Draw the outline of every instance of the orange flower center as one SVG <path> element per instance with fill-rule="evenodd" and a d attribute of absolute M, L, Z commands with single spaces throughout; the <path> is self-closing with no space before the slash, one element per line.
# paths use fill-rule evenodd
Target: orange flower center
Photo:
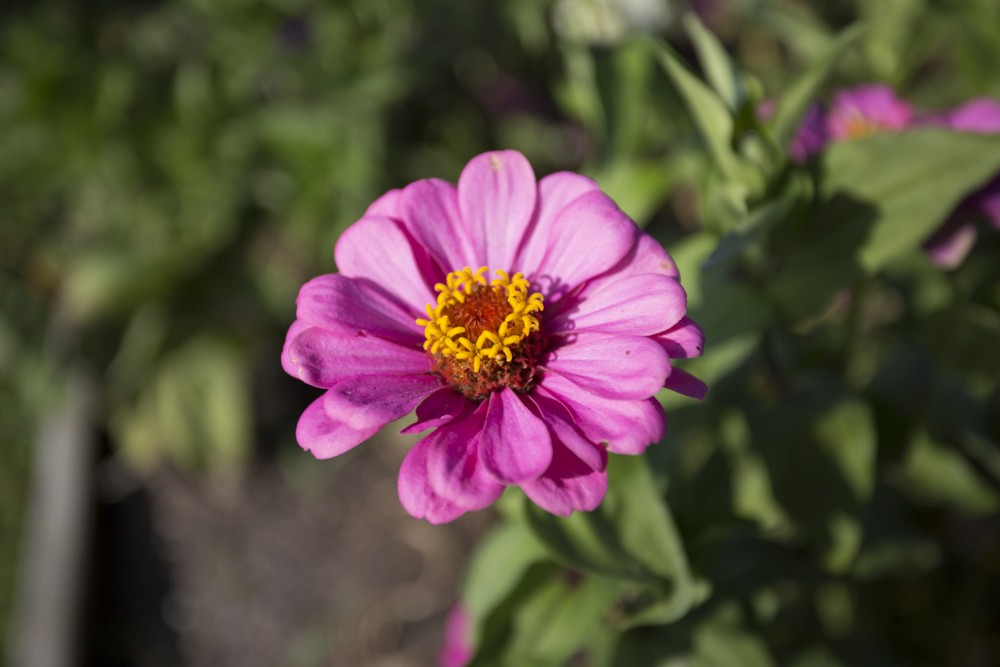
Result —
<path fill-rule="evenodd" d="M 543 308 L 543 296 L 537 292 L 529 293 L 530 284 L 519 272 L 510 277 L 504 270 L 496 271 L 497 278 L 488 282 L 485 276 L 489 269 L 484 266 L 475 271 L 467 267 L 449 274 L 445 283 L 436 285 L 437 304 L 427 304 L 427 319 L 417 319 L 417 324 L 425 328 L 425 347 L 434 361 L 434 370 L 467 397 L 478 400 L 484 398 L 494 389 L 507 386 L 520 391 L 527 391 L 537 383 L 537 372 L 534 361 L 542 346 L 539 317 Z"/>

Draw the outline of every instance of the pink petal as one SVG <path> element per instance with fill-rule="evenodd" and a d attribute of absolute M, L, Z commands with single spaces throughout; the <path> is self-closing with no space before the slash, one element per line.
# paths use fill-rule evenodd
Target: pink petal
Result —
<path fill-rule="evenodd" d="M 400 302 L 415 318 L 425 314 L 425 305 L 436 301 L 432 286 L 443 278 L 439 270 L 432 263 L 426 253 L 397 222 L 385 217 L 371 216 L 363 218 L 346 229 L 341 235 L 335 247 L 335 259 L 340 272 L 348 277 L 366 280 Z"/>
<path fill-rule="evenodd" d="M 513 391 L 505 387 L 502 391 L 491 394 L 479 445 L 479 457 L 485 469 L 496 479 L 507 484 L 520 484 L 537 478 L 545 471 L 551 462 L 552 454 L 551 440 L 546 425 L 527 408 Z"/>
<path fill-rule="evenodd" d="M 439 659 L 440 667 L 466 667 L 473 657 L 474 653 L 472 645 L 472 619 L 463 606 L 459 602 L 452 609 L 448 615 L 445 626 L 443 644 Z"/>
<path fill-rule="evenodd" d="M 425 396 L 440 387 L 440 380 L 432 375 L 417 376 L 380 376 L 348 379 L 334 386 L 304 412 L 297 427 L 297 437 L 301 446 L 319 458 L 329 458 L 348 451 L 373 435 L 384 425 L 407 414 Z"/>
<path fill-rule="evenodd" d="M 325 395 L 325 405 L 328 415 L 354 428 L 360 429 L 375 426 L 380 427 L 409 413 L 426 397 L 441 388 L 441 378 L 431 374 L 398 376 L 382 375 L 349 378 L 333 386 Z"/>
<path fill-rule="evenodd" d="M 990 98 L 976 98 L 951 111 L 948 115 L 948 123 L 953 130 L 982 133 L 1000 133 L 1000 102 Z"/>
<path fill-rule="evenodd" d="M 553 446 L 553 460 L 548 469 L 539 479 L 521 484 L 523 491 L 533 502 L 548 512 L 561 516 L 568 516 L 574 511 L 590 511 L 599 506 L 607 491 L 607 474 L 604 470 L 596 471 L 590 468 L 559 443 L 555 442 Z"/>
<path fill-rule="evenodd" d="M 483 262 L 483 256 L 476 256 L 474 247 L 459 213 L 457 190 L 453 184 L 437 179 L 426 179 L 409 184 L 403 192 L 401 204 L 404 223 L 416 239 L 427 248 L 446 273 L 468 266 L 474 270 Z"/>
<path fill-rule="evenodd" d="M 401 215 L 400 198 L 402 191 L 398 189 L 393 189 L 388 191 L 373 202 L 366 211 L 365 216 L 379 216 L 400 219 Z"/>
<path fill-rule="evenodd" d="M 608 278 L 613 279 L 616 274 L 623 276 L 637 274 L 658 274 L 670 276 L 679 280 L 679 272 L 673 260 L 660 243 L 649 235 L 637 229 L 637 240 L 632 250 L 611 273 Z M 597 280 L 603 280 L 603 277 Z"/>
<path fill-rule="evenodd" d="M 493 269 L 511 270 L 514 256 L 533 216 L 537 197 L 537 184 L 534 173 L 526 158 L 516 151 L 496 151 L 482 154 L 472 159 L 466 166 L 459 179 L 458 186 L 459 209 L 473 246 L 474 256 Z"/>
<path fill-rule="evenodd" d="M 548 249 L 552 226 L 559 213 L 574 200 L 587 192 L 599 191 L 599 185 L 590 178 L 571 172 L 558 172 L 542 178 L 538 185 L 538 201 L 534 217 L 515 260 L 512 270 L 522 272 L 530 278 L 536 275 Z"/>
<path fill-rule="evenodd" d="M 835 96 L 826 120 L 826 133 L 835 140 L 851 139 L 854 135 L 854 125 L 861 121 L 870 127 L 870 131 L 900 131 L 910 126 L 912 118 L 912 109 L 909 103 L 897 97 L 892 88 L 883 84 L 867 84 L 839 91 Z"/>
<path fill-rule="evenodd" d="M 503 491 L 503 485 L 487 474 L 479 460 L 477 448 L 487 410 L 486 404 L 481 404 L 480 408 L 464 418 L 456 420 L 436 430 L 424 439 L 429 445 L 427 452 L 427 472 L 429 484 L 436 494 L 467 510 L 476 510 L 484 508 L 497 500 Z"/>
<path fill-rule="evenodd" d="M 643 400 L 614 400 L 593 395 L 562 376 L 554 373 L 545 375 L 540 386 L 535 390 L 538 394 L 553 398 L 568 408 L 581 432 L 590 440 L 597 443 L 606 443 L 609 452 L 622 454 L 638 454 L 663 437 L 666 429 L 666 417 L 660 404 L 655 398 Z"/>
<path fill-rule="evenodd" d="M 704 334 L 701 328 L 691 319 L 683 317 L 676 325 L 665 331 L 650 337 L 662 346 L 671 359 L 691 358 L 701 356 L 704 345 Z"/>
<path fill-rule="evenodd" d="M 676 279 L 662 274 L 633 274 L 616 280 L 591 283 L 577 295 L 560 300 L 546 322 L 546 331 L 550 333 L 572 331 L 589 331 L 616 334 L 639 335 L 651 335 L 671 327 L 683 317 L 687 309 L 686 293 Z"/>
<path fill-rule="evenodd" d="M 591 191 L 577 198 L 564 208 L 552 224 L 547 253 L 538 272 L 532 279 L 533 283 L 545 292 L 548 303 L 553 302 L 574 287 L 609 270 L 620 262 L 631 250 L 636 239 L 636 226 L 608 196 L 598 191 Z"/>
<path fill-rule="evenodd" d="M 358 445 L 376 432 L 378 427 L 360 431 L 330 416 L 325 407 L 325 394 L 313 402 L 301 415 L 296 428 L 296 439 L 303 449 L 310 452 L 317 458 L 324 459 L 339 455 Z"/>
<path fill-rule="evenodd" d="M 411 314 L 381 292 L 371 287 L 368 283 L 352 279 L 340 274 L 318 276 L 301 287 L 297 301 L 297 316 L 300 321 L 323 328 L 343 336 L 372 335 L 390 339 L 416 346 L 422 344 L 424 337 Z"/>
<path fill-rule="evenodd" d="M 424 518 L 432 524 L 440 524 L 449 522 L 464 514 L 466 510 L 437 495 L 430 486 L 427 475 L 427 459 L 428 445 L 425 439 L 417 443 L 408 453 L 401 465 L 398 478 L 398 493 L 401 503 L 406 511 L 415 518 Z"/>
<path fill-rule="evenodd" d="M 444 387 L 428 396 L 416 409 L 416 415 L 417 421 L 401 430 L 402 434 L 415 434 L 447 423 L 459 417 L 464 412 L 466 408 L 472 405 L 470 401 L 450 387 Z"/>
<path fill-rule="evenodd" d="M 706 384 L 692 375 L 674 366 L 664 385 L 665 388 L 698 400 L 702 400 L 706 397 L 708 389 Z"/>
<path fill-rule="evenodd" d="M 644 399 L 655 394 L 659 390 L 670 371 L 669 357 L 657 343 L 643 336 L 621 336 L 582 332 L 565 337 L 568 342 L 547 355 L 543 362 L 545 369 L 562 375 L 584 390 L 617 400 Z"/>
<path fill-rule="evenodd" d="M 592 470 L 604 471 L 607 461 L 606 451 L 589 440 L 580 432 L 567 408 L 549 396 L 534 393 L 528 398 L 535 407 L 536 414 L 548 425 L 553 442 L 559 441 Z"/>
<path fill-rule="evenodd" d="M 295 339 L 312 326 L 296 319 L 289 328 L 286 336 L 281 355 L 281 360 L 282 366 L 286 373 L 294 377 L 298 377 L 299 366 L 292 361 L 290 354 L 290 348 Z"/>
<path fill-rule="evenodd" d="M 404 346 L 373 336 L 344 337 L 319 328 L 308 328 L 288 344 L 286 371 L 305 382 L 323 388 L 328 388 L 341 381 L 356 376 L 420 374 L 430 372 L 430 362 L 426 354 L 420 349 Z"/>

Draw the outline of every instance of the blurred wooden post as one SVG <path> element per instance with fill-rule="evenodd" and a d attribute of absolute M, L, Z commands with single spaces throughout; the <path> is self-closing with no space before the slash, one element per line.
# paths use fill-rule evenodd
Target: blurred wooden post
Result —
<path fill-rule="evenodd" d="M 77 664 L 78 633 L 82 588 L 82 577 L 91 518 L 91 480 L 94 452 L 93 424 L 97 392 L 93 381 L 84 373 L 75 373 L 69 379 L 63 399 L 47 418 L 42 418 L 36 438 L 32 466 L 32 481 L 28 502 L 13 620 L 10 663 L 15 667 L 68 667 Z"/>

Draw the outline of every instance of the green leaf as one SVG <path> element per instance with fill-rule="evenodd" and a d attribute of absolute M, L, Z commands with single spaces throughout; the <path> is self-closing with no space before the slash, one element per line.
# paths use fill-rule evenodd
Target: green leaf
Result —
<path fill-rule="evenodd" d="M 772 667 L 774 663 L 763 638 L 752 631 L 743 620 L 743 615 L 736 602 L 730 602 L 721 607 L 711 620 L 701 625 L 695 632 L 693 640 L 695 650 L 691 663 L 692 667 L 731 667 L 737 665 L 741 667 Z"/>
<path fill-rule="evenodd" d="M 918 497 L 933 502 L 948 504 L 975 513 L 991 513 L 996 511 L 1000 503 L 996 492 L 985 484 L 969 462 L 960 452 L 932 440 L 928 434 L 921 432 L 913 440 L 898 475 L 898 481 L 904 489 L 908 490 Z"/>
<path fill-rule="evenodd" d="M 545 552 L 524 526 L 518 523 L 508 523 L 499 528 L 481 542 L 471 560 L 463 589 L 463 600 L 468 610 L 475 619 L 485 618 L 517 585 L 530 565 L 545 558 Z"/>
<path fill-rule="evenodd" d="M 581 580 L 566 573 L 551 579 L 517 609 L 513 619 L 513 636 L 504 654 L 503 665 L 543 665 L 555 667 L 564 665 L 569 658 L 593 642 L 598 641 L 613 631 L 606 613 L 623 591 L 622 582 L 596 577 L 585 577 Z"/>
<path fill-rule="evenodd" d="M 698 53 L 699 59 L 708 81 L 733 114 L 741 107 L 745 97 L 743 75 L 736 66 L 717 37 L 708 30 L 696 15 L 688 13 L 683 16 L 684 27 Z"/>
<path fill-rule="evenodd" d="M 733 118 L 722 99 L 687 68 L 676 53 L 664 41 L 652 40 L 654 52 L 662 67 L 674 84 L 689 110 L 693 120 L 707 146 L 708 150 L 719 169 L 729 180 L 747 184 L 755 193 L 763 188 L 763 177 L 755 169 L 744 163 L 732 147 L 734 124 Z"/>
<path fill-rule="evenodd" d="M 770 476 L 763 460 L 758 452 L 750 447 L 750 438 L 749 429 L 743 414 L 736 410 L 729 410 L 723 414 L 719 425 L 723 444 L 732 466 L 732 511 L 736 516 L 753 520 L 759 523 L 763 530 L 772 531 L 787 522 L 787 518 L 779 503 L 774 498 Z"/>
<path fill-rule="evenodd" d="M 761 453 L 767 466 L 775 497 L 789 517 L 802 528 L 816 555 L 830 571 L 841 572 L 849 567 L 861 544 L 863 518 L 874 487 L 876 440 L 873 421 L 867 404 L 848 397 L 832 383 L 820 381 L 811 386 L 806 384 L 776 407 L 748 415 L 755 448 Z"/>
<path fill-rule="evenodd" d="M 786 220 L 796 201 L 798 192 L 791 191 L 767 202 L 751 211 L 742 223 L 725 236 L 703 265 L 707 269 L 715 267 L 743 253 L 750 247 L 761 242 L 781 223 Z"/>
<path fill-rule="evenodd" d="M 682 544 L 662 495 L 655 484 L 644 457 L 613 456 L 608 466 L 609 486 L 607 497 L 597 510 L 561 518 L 547 513 L 530 503 L 525 504 L 528 525 L 556 561 L 586 573 L 646 584 L 653 595 L 653 600 L 643 600 L 642 608 L 629 611 L 628 615 L 641 616 L 645 622 L 668 622 L 684 614 L 690 608 L 693 596 L 693 584 Z"/>
<path fill-rule="evenodd" d="M 842 225 L 855 221 L 844 218 L 844 208 L 835 204 L 836 196 L 867 204 L 877 214 L 857 257 L 862 267 L 875 272 L 900 255 L 916 249 L 947 217 L 961 199 L 1000 171 L 1000 136 L 961 133 L 932 129 L 893 134 L 881 134 L 831 145 L 825 153 L 822 193 L 829 203 L 820 209 L 815 219 L 815 226 Z"/>

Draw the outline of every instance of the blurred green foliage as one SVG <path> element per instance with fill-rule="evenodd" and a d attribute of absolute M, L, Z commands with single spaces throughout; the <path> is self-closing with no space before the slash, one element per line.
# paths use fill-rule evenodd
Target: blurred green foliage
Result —
<path fill-rule="evenodd" d="M 0 38 L 0 432 L 5 444 L 0 486 L 0 624 L 6 625 L 30 464 L 31 437 L 70 367 L 85 366 L 101 377 L 101 429 L 118 454 L 141 473 L 164 463 L 215 476 L 239 469 L 266 447 L 294 448 L 294 422 L 310 394 L 282 375 L 276 358 L 302 281 L 331 270 L 334 240 L 383 191 L 421 177 L 454 178 L 470 156 L 492 147 L 518 148 L 541 173 L 568 168 L 586 171 L 672 253 L 682 270 L 693 316 L 707 331 L 706 355 L 687 366 L 713 388 L 705 405 L 665 396 L 672 426 L 666 441 L 638 460 L 612 457 L 610 497 L 598 512 L 561 520 L 505 497 L 504 523 L 477 552 L 463 597 L 475 620 L 476 664 L 558 665 L 583 654 L 591 665 L 974 665 L 998 654 L 1000 436 L 998 238 L 983 238 L 959 270 L 933 268 L 918 246 L 964 195 L 1000 169 L 997 138 L 937 132 L 880 136 L 834 146 L 807 168 L 790 164 L 783 151 L 807 103 L 840 85 L 885 80 L 925 108 L 945 108 L 977 95 L 1000 97 L 1000 6 L 990 0 L 803 3 L 786 0 L 693 1 L 701 20 L 675 4 L 580 0 L 473 3 L 438 0 L 190 0 L 84 3 L 44 0 L 6 5 Z M 761 124 L 755 112 L 764 98 L 778 101 L 772 122 Z"/>

